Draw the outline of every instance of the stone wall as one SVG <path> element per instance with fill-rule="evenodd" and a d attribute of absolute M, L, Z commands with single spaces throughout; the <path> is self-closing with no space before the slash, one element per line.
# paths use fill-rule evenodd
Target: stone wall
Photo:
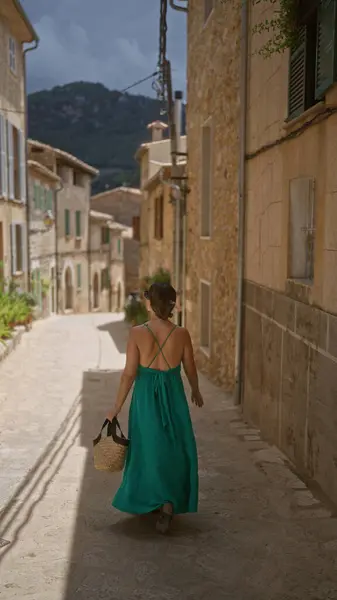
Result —
<path fill-rule="evenodd" d="M 212 380 L 231 390 L 234 384 L 235 333 L 236 325 L 237 251 L 238 166 L 239 162 L 239 96 L 241 1 L 217 2 L 208 19 L 204 24 L 204 3 L 197 0 L 190 0 L 188 16 L 188 100 L 187 115 L 188 183 L 190 190 L 187 200 L 187 268 L 186 291 L 186 323 L 191 333 L 197 352 L 198 366 L 210 376 Z M 209 239 L 200 239 L 201 171 L 201 144 L 202 126 L 211 118 L 213 132 L 212 213 L 212 231 Z M 209 357 L 200 349 L 200 280 L 211 282 L 211 347 Z"/>
<path fill-rule="evenodd" d="M 167 270 L 173 275 L 173 258 L 174 220 L 173 222 L 174 212 L 173 206 L 170 200 L 170 186 L 167 184 L 162 184 L 158 178 L 157 184 L 151 186 L 142 204 L 141 215 L 141 255 L 140 272 L 142 276 L 152 275 L 160 268 Z M 155 234 L 155 200 L 163 193 L 163 235 L 162 239 L 156 239 Z"/>
<path fill-rule="evenodd" d="M 244 299 L 243 406 L 245 417 L 260 429 L 263 436 L 272 443 L 277 444 L 295 465 L 301 474 L 317 481 L 323 489 L 333 500 L 337 501 L 337 440 L 336 436 L 337 418 L 337 317 L 307 303 L 305 296 L 301 294 L 302 302 L 294 292 L 292 297 L 246 281 Z"/>

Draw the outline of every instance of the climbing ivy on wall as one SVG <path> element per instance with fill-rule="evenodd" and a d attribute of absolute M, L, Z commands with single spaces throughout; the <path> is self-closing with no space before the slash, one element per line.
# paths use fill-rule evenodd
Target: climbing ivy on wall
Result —
<path fill-rule="evenodd" d="M 300 0 L 247 0 L 254 6 L 259 4 L 274 5 L 273 17 L 260 22 L 256 24 L 253 30 L 253 34 L 262 34 L 267 32 L 269 34 L 266 42 L 261 45 L 257 53 L 267 59 L 275 53 L 282 53 L 288 48 L 292 48 L 296 45 L 298 38 L 298 9 Z M 222 0 L 222 4 L 226 4 L 234 0 Z"/>
<path fill-rule="evenodd" d="M 267 32 L 270 38 L 259 48 L 258 53 L 264 57 L 267 58 L 276 53 L 283 53 L 286 49 L 295 47 L 297 43 L 299 34 L 298 21 L 298 0 L 251 0 L 254 5 L 265 3 L 275 5 L 274 15 L 271 19 L 267 19 L 257 24 L 254 28 L 254 34 L 261 34 Z"/>

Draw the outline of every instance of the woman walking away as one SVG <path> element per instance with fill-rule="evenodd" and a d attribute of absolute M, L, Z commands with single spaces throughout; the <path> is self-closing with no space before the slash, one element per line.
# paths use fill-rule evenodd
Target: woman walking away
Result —
<path fill-rule="evenodd" d="M 115 406 L 108 416 L 109 421 L 118 415 L 135 380 L 135 385 L 129 415 L 129 434 L 130 442 L 122 484 L 116 494 L 112 504 L 121 511 L 132 514 L 144 514 L 160 510 L 156 531 L 167 534 L 174 514 L 197 512 L 198 502 L 198 465 L 196 444 L 181 375 L 181 362 L 191 386 L 192 402 L 199 407 L 203 406 L 190 336 L 187 330 L 176 326 L 170 320 L 176 301 L 176 292 L 170 284 L 154 283 L 145 297 L 150 318 L 145 325 L 135 327 L 131 330 L 128 343 L 126 366 L 122 376 Z"/>

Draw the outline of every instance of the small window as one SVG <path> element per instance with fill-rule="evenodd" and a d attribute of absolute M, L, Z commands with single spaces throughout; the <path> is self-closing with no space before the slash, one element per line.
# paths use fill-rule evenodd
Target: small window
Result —
<path fill-rule="evenodd" d="M 12 272 L 13 274 L 24 271 L 24 258 L 26 254 L 25 241 L 25 235 L 24 225 L 12 223 L 11 228 L 11 244 L 12 266 Z"/>
<path fill-rule="evenodd" d="M 299 11 L 298 18 L 300 26 L 297 45 L 291 52 L 289 70 L 289 82 L 288 115 L 289 119 L 295 118 L 324 98 L 326 92 L 336 79 L 337 56 L 335 39 L 337 27 L 337 0 L 307 0 L 299 2 Z"/>
<path fill-rule="evenodd" d="M 85 181 L 84 175 L 80 172 L 75 170 L 73 172 L 73 185 L 75 186 L 84 187 Z"/>
<path fill-rule="evenodd" d="M 204 0 L 204 24 L 207 21 L 213 10 L 214 6 L 214 0 Z"/>
<path fill-rule="evenodd" d="M 212 200 L 212 130 L 210 122 L 202 127 L 202 163 L 201 176 L 202 180 L 201 191 L 201 237 L 211 237 L 211 222 Z"/>
<path fill-rule="evenodd" d="M 105 268 L 101 270 L 101 289 L 108 289 L 109 287 L 109 272 L 108 268 Z"/>
<path fill-rule="evenodd" d="M 117 251 L 119 257 L 122 253 L 122 243 L 120 238 L 118 238 L 117 241 Z"/>
<path fill-rule="evenodd" d="M 133 239 L 137 241 L 140 241 L 140 218 L 139 216 L 135 216 L 132 220 L 133 234 Z"/>
<path fill-rule="evenodd" d="M 9 37 L 9 65 L 10 69 L 13 74 L 16 74 L 17 69 L 16 56 L 17 45 L 16 41 L 13 37 Z"/>
<path fill-rule="evenodd" d="M 101 243 L 102 245 L 106 245 L 110 243 L 110 229 L 107 227 L 102 227 L 101 230 Z"/>
<path fill-rule="evenodd" d="M 75 223 L 76 237 L 79 238 L 81 237 L 81 211 L 76 211 L 75 216 Z"/>
<path fill-rule="evenodd" d="M 159 240 L 163 240 L 164 222 L 164 198 L 162 193 L 161 195 L 155 198 L 154 222 L 154 235 L 155 239 Z"/>
<path fill-rule="evenodd" d="M 304 280 L 311 282 L 314 277 L 314 256 L 315 234 L 315 193 L 314 180 L 309 178 L 300 178 L 290 181 L 290 204 L 289 227 L 289 267 L 288 272 L 290 278 Z"/>
<path fill-rule="evenodd" d="M 39 184 L 35 182 L 34 185 L 34 198 L 33 196 L 34 203 L 34 207 L 37 211 L 39 208 L 39 201 L 40 197 Z"/>
<path fill-rule="evenodd" d="M 211 343 L 211 287 L 210 283 L 202 281 L 200 284 L 200 304 L 201 302 L 200 311 L 200 346 L 208 352 L 210 351 Z"/>
<path fill-rule="evenodd" d="M 82 285 L 82 277 L 81 268 L 81 264 L 77 264 L 76 270 L 77 278 L 77 289 L 81 289 Z"/>
<path fill-rule="evenodd" d="M 69 209 L 65 209 L 65 214 L 64 212 L 65 218 L 65 236 L 68 237 L 71 235 L 70 218 L 70 211 Z"/>

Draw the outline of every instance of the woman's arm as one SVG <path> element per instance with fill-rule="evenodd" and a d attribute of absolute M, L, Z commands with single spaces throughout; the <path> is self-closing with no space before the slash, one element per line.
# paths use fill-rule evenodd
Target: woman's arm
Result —
<path fill-rule="evenodd" d="M 118 415 L 121 410 L 136 377 L 139 361 L 139 350 L 135 340 L 135 330 L 131 329 L 129 336 L 127 347 L 126 361 L 126 365 L 121 378 L 114 408 L 108 413 L 107 418 L 111 421 Z"/>
<path fill-rule="evenodd" d="M 185 329 L 185 343 L 182 360 L 184 369 L 190 385 L 192 393 L 192 402 L 200 407 L 204 404 L 202 396 L 199 389 L 198 375 L 195 363 L 193 349 L 191 339 L 189 332 Z"/>

